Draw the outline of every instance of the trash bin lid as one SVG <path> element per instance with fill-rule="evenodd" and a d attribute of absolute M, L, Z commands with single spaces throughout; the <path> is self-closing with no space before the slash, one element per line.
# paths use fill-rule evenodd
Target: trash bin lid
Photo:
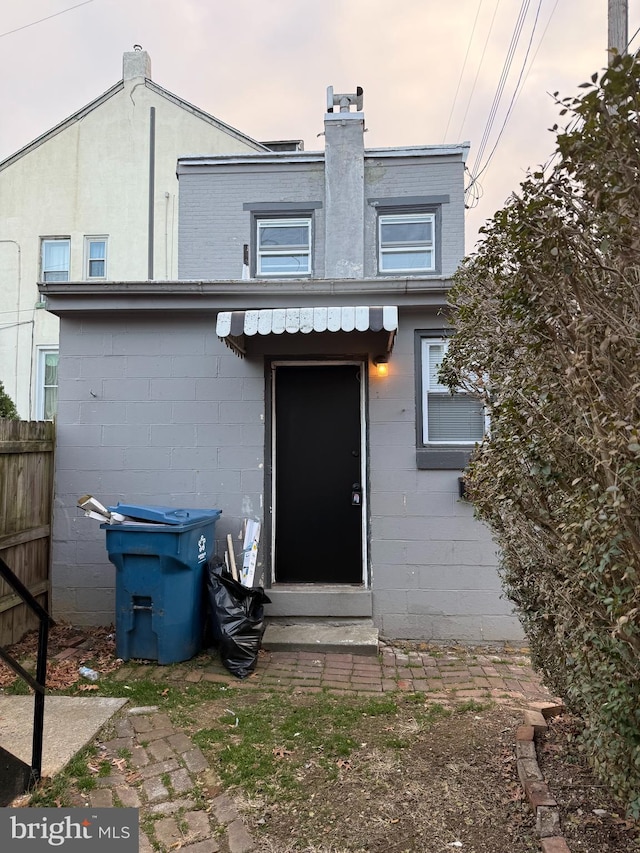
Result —
<path fill-rule="evenodd" d="M 111 511 L 119 513 L 135 520 L 145 521 L 173 525 L 191 524 L 195 522 L 216 521 L 222 513 L 220 509 L 189 509 L 164 506 L 127 504 L 119 503 L 115 506 L 107 507 Z"/>

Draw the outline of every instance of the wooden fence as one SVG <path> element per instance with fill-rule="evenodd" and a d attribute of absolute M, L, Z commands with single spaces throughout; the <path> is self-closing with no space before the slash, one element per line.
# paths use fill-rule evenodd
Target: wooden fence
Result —
<path fill-rule="evenodd" d="M 44 607 L 48 607 L 50 586 L 49 571 L 54 462 L 54 424 L 50 422 L 11 421 L 0 419 L 0 556 Z M 38 626 L 37 620 L 10 587 L 0 579 L 0 645 L 7 646 L 20 640 L 27 631 Z"/>

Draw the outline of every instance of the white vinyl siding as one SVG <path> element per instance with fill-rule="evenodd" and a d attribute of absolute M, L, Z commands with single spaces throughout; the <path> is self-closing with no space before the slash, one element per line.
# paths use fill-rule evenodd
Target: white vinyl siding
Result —
<path fill-rule="evenodd" d="M 396 272 L 414 273 L 435 271 L 435 230 L 436 218 L 434 213 L 414 213 L 416 214 L 383 215 L 379 216 L 379 272 L 384 273 Z"/>
<path fill-rule="evenodd" d="M 256 276 L 274 277 L 307 276 L 311 274 L 311 218 L 257 219 L 257 239 Z"/>
<path fill-rule="evenodd" d="M 422 427 L 424 444 L 439 444 L 468 445 L 481 441 L 485 432 L 485 417 L 483 407 L 479 400 L 472 396 L 461 392 L 452 394 L 447 387 L 438 382 L 438 371 L 448 346 L 448 341 L 444 339 L 422 339 L 422 402 L 423 422 Z"/>

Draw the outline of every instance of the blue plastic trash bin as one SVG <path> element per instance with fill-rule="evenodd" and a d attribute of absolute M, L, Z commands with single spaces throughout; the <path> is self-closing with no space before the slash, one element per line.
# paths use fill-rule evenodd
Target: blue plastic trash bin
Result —
<path fill-rule="evenodd" d="M 130 522 L 100 525 L 106 532 L 106 545 L 109 558 L 116 568 L 116 655 L 123 660 L 134 658 L 155 660 L 160 664 L 169 664 L 190 659 L 201 649 L 205 610 L 203 590 L 204 568 L 215 550 L 215 525 L 222 511 L 119 504 L 111 509 L 137 520 Z"/>

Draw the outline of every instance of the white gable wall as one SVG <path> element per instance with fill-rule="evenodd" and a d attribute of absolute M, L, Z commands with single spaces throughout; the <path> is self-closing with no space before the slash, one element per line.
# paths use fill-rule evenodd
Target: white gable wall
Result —
<path fill-rule="evenodd" d="M 58 344 L 58 319 L 40 308 L 36 283 L 40 277 L 40 237 L 47 236 L 71 237 L 70 281 L 85 280 L 85 235 L 108 236 L 107 278 L 111 280 L 146 280 L 148 276 L 148 207 L 150 108 L 155 107 L 156 139 L 154 258 L 154 279 L 176 279 L 178 218 L 176 166 L 177 156 L 215 152 L 219 154 L 255 151 L 260 147 L 206 120 L 194 110 L 146 85 L 143 77 L 126 81 L 119 90 L 73 123 L 28 150 L 0 170 L 0 299 L 4 308 L 0 325 L 0 378 L 23 418 L 35 417 L 37 346 Z"/>

